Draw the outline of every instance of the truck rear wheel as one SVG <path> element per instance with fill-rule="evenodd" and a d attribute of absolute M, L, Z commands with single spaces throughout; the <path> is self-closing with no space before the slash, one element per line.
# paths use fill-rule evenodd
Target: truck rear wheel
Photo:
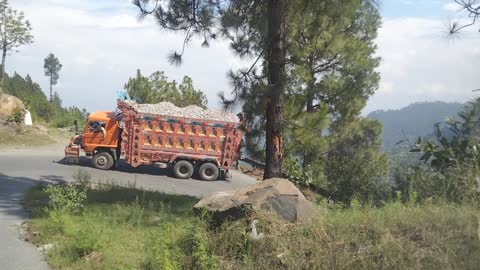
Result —
<path fill-rule="evenodd" d="M 217 166 L 215 164 L 211 163 L 205 163 L 201 165 L 199 169 L 199 175 L 202 180 L 211 181 L 217 180 L 219 175 L 219 170 Z"/>
<path fill-rule="evenodd" d="M 95 154 L 92 159 L 92 164 L 95 168 L 104 170 L 108 170 L 113 166 L 114 162 L 112 155 L 106 152 L 101 152 L 96 154 Z"/>
<path fill-rule="evenodd" d="M 192 176 L 194 172 L 194 168 L 192 164 L 188 161 L 184 160 L 179 160 L 181 161 L 176 162 L 173 169 L 174 176 L 181 179 L 188 179 Z"/>

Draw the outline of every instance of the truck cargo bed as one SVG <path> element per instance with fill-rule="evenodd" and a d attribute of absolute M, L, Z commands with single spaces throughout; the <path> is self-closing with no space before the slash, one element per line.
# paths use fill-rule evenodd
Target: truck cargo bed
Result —
<path fill-rule="evenodd" d="M 179 159 L 199 160 L 203 161 L 208 160 L 215 163 L 223 170 L 228 170 L 238 158 L 238 152 L 242 138 L 242 133 L 240 129 L 240 123 L 170 116 L 137 112 L 129 103 L 119 102 L 118 107 L 123 113 L 123 123 L 121 151 L 128 163 L 135 167 L 142 165 L 149 165 L 155 162 L 172 162 Z"/>

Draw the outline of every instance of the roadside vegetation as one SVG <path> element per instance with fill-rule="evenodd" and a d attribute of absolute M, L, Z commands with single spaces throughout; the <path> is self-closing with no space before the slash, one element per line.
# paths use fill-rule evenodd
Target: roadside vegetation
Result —
<path fill-rule="evenodd" d="M 51 244 L 52 248 L 47 251 L 47 260 L 54 269 L 346 269 L 475 269 L 480 263 L 480 244 L 478 228 L 480 216 L 478 206 L 429 201 L 419 204 L 414 195 L 403 203 L 400 196 L 380 208 L 354 200 L 349 208 L 319 199 L 316 204 L 321 213 L 309 223 L 296 225 L 283 223 L 271 216 L 260 213 L 247 219 L 224 223 L 220 228 L 210 228 L 207 215 L 195 216 L 191 208 L 198 199 L 187 196 L 169 195 L 110 184 L 99 185 L 90 183 L 89 175 L 81 171 L 75 175 L 76 183 L 35 187 L 26 194 L 25 206 L 32 211 L 33 218 L 29 222 L 27 239 L 40 246 Z M 252 218 L 260 220 L 258 230 L 266 235 L 264 239 L 253 241 L 247 237 L 247 225 Z"/>
<path fill-rule="evenodd" d="M 5 74 L 3 91 L 7 94 L 12 95 L 20 99 L 31 113 L 33 122 L 39 124 L 49 127 L 60 128 L 69 127 L 73 127 L 73 121 L 78 120 L 80 127 L 85 123 L 88 113 L 85 109 L 81 109 L 76 107 L 69 107 L 67 108 L 62 106 L 62 101 L 58 92 L 54 92 L 50 100 L 47 97 L 41 89 L 38 83 L 32 81 L 31 77 L 28 75 L 24 78 L 15 72 L 11 77 Z M 23 117 L 21 117 L 18 122 L 23 122 Z"/>
<path fill-rule="evenodd" d="M 68 131 L 55 128 L 46 128 L 42 126 L 36 126 L 32 127 L 24 127 L 20 129 L 6 128 L 0 128 L 0 148 L 19 147 L 31 147 L 42 146 L 60 142 L 63 143 L 67 143 L 69 138 L 72 136 L 72 133 Z"/>

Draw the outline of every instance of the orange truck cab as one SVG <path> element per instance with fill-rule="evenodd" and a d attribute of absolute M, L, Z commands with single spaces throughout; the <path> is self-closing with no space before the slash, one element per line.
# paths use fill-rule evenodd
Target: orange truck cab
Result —
<path fill-rule="evenodd" d="M 68 163 L 79 163 L 80 150 L 83 149 L 87 157 L 91 157 L 93 166 L 100 169 L 109 169 L 114 165 L 116 165 L 121 153 L 120 144 L 120 132 L 118 118 L 113 111 L 99 111 L 92 114 L 88 117 L 84 131 L 82 135 L 78 135 L 73 138 L 70 143 L 65 149 L 65 155 Z"/>
<path fill-rule="evenodd" d="M 81 138 L 81 145 L 86 155 L 94 157 L 92 161 L 93 165 L 98 168 L 110 168 L 120 156 L 120 144 L 119 146 L 120 137 L 117 117 L 113 111 L 99 111 L 90 115 L 87 120 L 86 126 Z M 113 161 L 105 155 L 101 155 L 101 152 L 105 152 L 115 159 Z"/>

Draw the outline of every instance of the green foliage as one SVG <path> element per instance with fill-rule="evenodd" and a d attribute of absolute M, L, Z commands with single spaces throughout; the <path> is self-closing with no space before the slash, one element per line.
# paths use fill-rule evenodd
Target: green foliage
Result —
<path fill-rule="evenodd" d="M 29 74 L 23 79 L 19 74 L 15 73 L 10 79 L 7 74 L 5 77 L 5 87 L 4 89 L 6 93 L 17 97 L 24 103 L 26 107 L 31 113 L 34 122 L 43 121 L 48 122 L 51 126 L 60 128 L 72 126 L 73 120 L 77 120 L 80 125 L 84 124 L 88 116 L 88 112 L 84 109 L 80 109 L 74 106 L 67 108 L 62 107 L 62 100 L 57 92 L 54 93 L 51 102 L 47 98 L 37 83 L 33 82 Z"/>
<path fill-rule="evenodd" d="M 408 192 L 413 191 L 418 192 L 419 199 L 423 200 L 428 198 L 441 199 L 457 202 L 466 202 L 475 201 L 480 194 L 480 183 L 478 179 L 480 162 L 479 150 L 480 144 L 480 97 L 466 105 L 464 111 L 459 114 L 459 120 L 448 119 L 445 123 L 447 128 L 443 132 L 440 123 L 435 125 L 435 131 L 436 141 L 432 140 L 425 141 L 420 137 L 416 144 L 410 152 L 421 153 L 420 160 L 425 163 L 425 167 L 415 167 L 406 173 L 402 172 L 397 173 L 395 179 L 399 190 L 403 192 Z M 449 131 L 449 136 L 444 134 Z"/>
<path fill-rule="evenodd" d="M 356 200 L 356 206 L 346 209 L 326 209 L 310 223 L 294 226 L 288 226 L 268 217 L 261 218 L 259 230 L 268 236 L 265 241 L 250 242 L 246 250 L 243 240 L 245 221 L 240 221 L 224 226 L 211 240 L 223 256 L 223 269 L 434 269 L 447 269 L 452 268 L 475 269 L 480 259 L 473 255 L 480 250 L 477 232 L 478 224 L 476 207 L 441 205 L 428 205 L 416 206 L 391 203 L 381 208 L 372 208 L 368 206 L 360 206 Z"/>
<path fill-rule="evenodd" d="M 309 187 L 313 182 L 313 178 L 310 173 L 310 165 L 305 166 L 307 167 L 302 169 L 298 164 L 300 163 L 297 161 L 289 158 L 285 158 L 283 161 L 283 172 L 286 178 L 291 181 L 300 186 Z"/>
<path fill-rule="evenodd" d="M 25 19 L 24 13 L 13 9 L 8 5 L 8 0 L 0 0 L 0 32 L 2 33 L 0 36 L 0 46 L 3 52 L 1 72 L 2 82 L 5 75 L 5 60 L 7 52 L 15 49 L 23 45 L 33 43 L 33 36 L 31 33 L 32 28 L 29 21 Z"/>
<path fill-rule="evenodd" d="M 284 153 L 286 161 L 283 164 L 286 175 L 292 180 L 296 182 L 303 182 L 308 185 L 314 182 L 318 185 L 324 183 L 324 179 L 325 153 L 328 147 L 328 141 L 325 133 L 328 123 L 327 106 L 323 106 L 313 113 L 304 111 L 299 105 L 295 97 L 286 102 L 286 110 L 284 114 L 285 123 L 284 140 L 285 149 Z M 296 164 L 291 161 L 298 160 Z"/>
<path fill-rule="evenodd" d="M 178 228 L 175 227 L 171 224 L 161 224 L 159 228 L 154 232 L 151 233 L 147 239 L 147 243 L 145 252 L 147 253 L 147 258 L 145 262 L 144 269 L 157 269 L 174 270 L 181 269 L 180 264 L 180 259 L 182 251 L 175 241 L 172 236 L 178 232 Z"/>
<path fill-rule="evenodd" d="M 426 200 L 443 201 L 447 201 L 459 203 L 478 203 L 480 196 L 480 183 L 478 177 L 480 172 L 477 167 L 470 165 L 462 165 L 460 166 L 447 168 L 441 172 L 435 169 L 424 167 L 414 167 L 406 169 L 397 169 L 394 175 L 394 179 L 395 185 L 394 190 L 399 191 L 402 195 L 401 199 L 405 202 L 414 192 L 417 201 L 422 202 Z"/>
<path fill-rule="evenodd" d="M 330 137 L 330 148 L 325 163 L 325 171 L 327 182 L 326 187 L 331 193 L 332 199 L 343 202 L 348 205 L 353 198 L 356 198 L 363 202 L 378 202 L 387 199 L 388 189 L 386 178 L 388 171 L 388 157 L 380 150 L 382 142 L 381 140 L 382 126 L 378 121 L 366 119 L 361 119 L 343 128 L 341 133 L 332 133 Z"/>
<path fill-rule="evenodd" d="M 367 1 L 350 0 L 344 1 L 327 0 L 323 1 L 310 1 L 298 0 L 293 2 L 295 7 L 292 11 L 290 23 L 292 27 L 288 39 L 292 62 L 292 80 L 294 84 L 290 91 L 293 94 L 303 96 L 305 101 L 301 108 L 306 107 L 308 112 L 314 111 L 319 105 L 327 107 L 332 127 L 346 123 L 357 117 L 364 106 L 368 97 L 372 95 L 378 87 L 379 75 L 375 70 L 379 63 L 380 59 L 374 55 L 377 47 L 374 43 L 381 20 L 378 10 Z"/>
<path fill-rule="evenodd" d="M 17 107 L 12 113 L 11 115 L 7 117 L 7 121 L 9 122 L 13 122 L 17 124 L 21 124 L 24 121 L 25 113 L 24 109 L 19 108 Z"/>
<path fill-rule="evenodd" d="M 312 183 L 320 187 L 328 187 L 335 197 L 344 200 L 354 195 L 347 191 L 345 198 L 340 198 L 340 187 L 333 184 L 343 182 L 348 186 L 353 173 L 349 174 L 349 167 L 361 164 L 366 168 L 358 168 L 358 178 L 379 183 L 386 170 L 386 157 L 380 154 L 379 146 L 365 144 L 355 147 L 356 139 L 347 140 L 349 127 L 357 125 L 357 133 L 362 133 L 359 129 L 365 128 L 364 134 L 370 132 L 367 126 L 358 124 L 365 121 L 358 117 L 368 98 L 378 89 L 379 75 L 375 70 L 380 60 L 374 55 L 376 48 L 374 42 L 381 19 L 378 10 L 367 1 L 299 1 L 289 1 L 289 27 L 287 34 L 289 61 L 287 65 L 288 72 L 286 84 L 283 137 L 285 162 L 283 162 L 285 175 L 296 182 Z M 236 96 L 243 100 L 243 111 L 247 120 L 246 143 L 248 154 L 258 159 L 264 159 L 263 153 L 266 134 L 266 119 L 263 115 L 268 101 L 268 89 L 263 82 L 247 80 L 251 78 L 241 72 L 232 75 Z M 337 148 L 341 139 L 345 140 L 341 147 L 345 149 L 350 148 L 364 152 L 343 159 L 339 153 L 334 161 L 329 161 L 328 152 L 342 152 Z M 373 198 L 378 190 L 367 187 L 362 190 L 364 194 L 371 192 Z M 265 78 L 264 70 L 254 73 L 256 77 Z M 376 134 L 380 136 L 381 128 Z"/>
<path fill-rule="evenodd" d="M 56 247 L 48 253 L 47 261 L 55 269 L 264 269 L 453 269 L 476 269 L 479 263 L 480 242 L 478 238 L 478 210 L 476 206 L 444 204 L 389 203 L 381 208 L 373 208 L 354 199 L 351 208 L 323 207 L 319 214 L 311 222 L 289 226 L 270 216 L 259 214 L 256 218 L 260 221 L 257 228 L 267 238 L 257 241 L 248 240 L 247 232 L 248 219 L 225 223 L 214 231 L 208 231 L 206 222 L 193 215 L 192 208 L 197 199 L 185 196 L 177 196 L 108 185 L 94 190 L 89 190 L 84 210 L 77 214 L 67 213 L 60 215 L 56 223 L 51 216 L 40 211 L 32 211 L 37 213 L 29 223 L 29 233 L 35 232 L 33 242 L 37 244 L 56 243 Z M 26 207 L 42 207 L 39 202 L 48 197 L 42 188 L 36 187 L 27 193 Z M 97 260 L 87 257 L 95 252 L 101 259 Z M 416 200 L 412 193 L 410 201 Z M 143 214 L 135 215 L 140 209 Z"/>
<path fill-rule="evenodd" d="M 193 228 L 192 240 L 192 255 L 194 259 L 196 265 L 196 269 L 202 270 L 217 269 L 219 268 L 219 259 L 216 255 L 212 254 L 213 252 L 210 241 L 209 240 L 210 236 L 207 230 L 207 226 L 205 222 L 201 222 Z"/>
<path fill-rule="evenodd" d="M 130 78 L 128 82 L 125 84 L 125 88 L 130 96 L 138 99 L 143 103 L 149 103 L 170 102 L 179 107 L 185 107 L 191 105 L 195 105 L 206 108 L 207 100 L 205 94 L 200 90 L 196 90 L 193 86 L 193 80 L 187 76 L 184 77 L 182 83 L 178 84 L 174 81 L 170 82 L 163 72 L 158 71 L 153 73 L 150 77 L 146 77 L 141 74 L 140 70 L 137 70 L 137 74 L 134 78 Z"/>
<path fill-rule="evenodd" d="M 474 101 L 467 104 L 463 112 L 458 114 L 460 120 L 448 119 L 445 123 L 451 136 L 445 136 L 441 129 L 440 123 L 435 125 L 435 130 L 436 142 L 432 140 L 426 141 L 419 137 L 417 144 L 410 152 L 419 152 L 423 153 L 420 159 L 426 163 L 430 161 L 430 165 L 437 170 L 442 170 L 449 167 L 456 166 L 460 164 L 469 163 L 480 165 L 480 137 L 480 97 Z"/>
<path fill-rule="evenodd" d="M 74 184 L 49 184 L 45 190 L 48 195 L 49 193 L 49 204 L 51 211 L 53 211 L 55 215 L 61 214 L 76 213 L 80 212 L 84 208 L 84 203 L 87 197 L 87 193 L 89 186 L 90 176 L 87 172 L 79 171 L 73 176 L 76 181 Z"/>

